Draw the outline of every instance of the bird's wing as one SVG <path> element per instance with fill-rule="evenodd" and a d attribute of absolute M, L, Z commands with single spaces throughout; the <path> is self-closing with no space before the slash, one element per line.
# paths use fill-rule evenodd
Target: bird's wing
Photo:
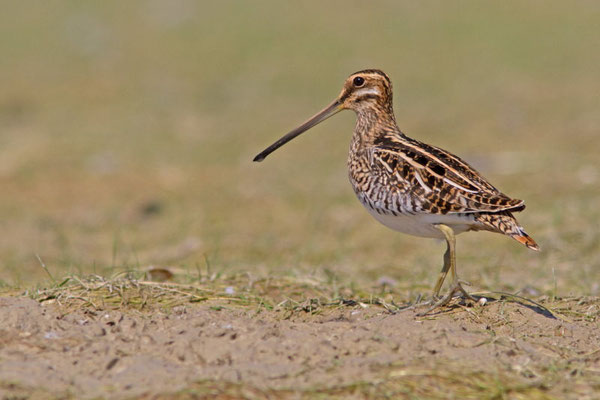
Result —
<path fill-rule="evenodd" d="M 492 185 L 472 167 L 460 158 L 442 149 L 409 139 L 400 145 L 388 146 L 376 146 L 370 148 L 372 162 L 378 163 L 379 169 L 385 174 L 389 174 L 390 181 L 396 182 L 406 190 L 410 190 L 412 195 L 418 198 L 424 211 L 436 213 L 465 213 L 511 211 L 520 211 L 525 208 L 524 201 L 517 199 L 513 199 L 502 193 Z"/>

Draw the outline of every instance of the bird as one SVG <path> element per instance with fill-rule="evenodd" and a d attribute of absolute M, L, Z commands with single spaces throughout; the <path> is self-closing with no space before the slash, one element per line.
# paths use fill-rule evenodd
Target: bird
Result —
<path fill-rule="evenodd" d="M 469 283 L 459 279 L 456 266 L 456 235 L 469 231 L 489 231 L 509 236 L 530 249 L 540 251 L 539 245 L 522 228 L 513 214 L 525 210 L 524 200 L 511 198 L 500 191 L 463 159 L 439 147 L 433 146 L 407 136 L 398 127 L 393 108 L 393 93 L 391 79 L 380 69 L 365 69 L 352 74 L 346 80 L 338 97 L 322 110 L 272 144 L 254 158 L 255 162 L 263 161 L 268 155 L 299 135 L 332 116 L 343 110 L 353 110 L 357 116 L 355 128 L 352 136 L 347 162 L 349 179 L 357 198 L 375 219 L 393 230 L 414 236 L 446 240 L 446 245 L 441 272 L 433 290 L 430 310 L 447 305 L 457 294 L 471 301 L 477 300 L 466 291 L 462 285 Z M 440 292 L 449 271 L 453 280 L 448 294 L 440 298 Z"/>

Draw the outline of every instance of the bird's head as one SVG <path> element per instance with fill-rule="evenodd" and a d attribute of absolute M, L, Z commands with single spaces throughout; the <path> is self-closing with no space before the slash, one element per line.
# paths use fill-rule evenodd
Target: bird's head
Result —
<path fill-rule="evenodd" d="M 393 98 L 391 81 L 385 73 L 376 69 L 368 69 L 354 73 L 347 78 L 340 94 L 333 102 L 299 126 L 281 138 L 255 157 L 253 161 L 261 161 L 274 151 L 302 133 L 308 130 L 328 118 L 345 109 L 354 110 L 358 115 L 369 113 L 377 113 L 381 115 L 386 115 L 393 119 L 392 96 Z"/>

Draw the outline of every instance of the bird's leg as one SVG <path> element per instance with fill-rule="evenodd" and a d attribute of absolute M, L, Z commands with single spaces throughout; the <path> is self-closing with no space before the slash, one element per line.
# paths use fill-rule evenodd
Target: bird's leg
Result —
<path fill-rule="evenodd" d="M 455 245 L 455 238 L 454 231 L 449 226 L 442 224 L 433 225 L 444 234 L 447 245 L 447 249 L 444 255 L 444 264 L 437 282 L 434 288 L 433 295 L 434 302 L 438 298 L 440 290 L 447 275 L 448 271 L 450 271 L 452 278 L 452 286 L 449 293 L 438 301 L 430 308 L 425 312 L 420 315 L 428 314 L 432 310 L 445 305 L 453 298 L 456 293 L 460 293 L 466 298 L 473 301 L 477 301 L 478 300 L 468 294 L 461 284 L 462 283 L 467 283 L 459 280 L 456 270 Z"/>
<path fill-rule="evenodd" d="M 441 230 L 444 234 L 446 239 L 447 247 L 446 251 L 444 254 L 444 264 L 441 271 L 438 279 L 434 288 L 433 295 L 433 299 L 438 299 L 440 291 L 446 277 L 449 269 L 452 271 L 453 275 L 455 275 L 455 255 L 454 257 L 455 249 L 455 238 L 452 229 L 445 225 L 434 225 L 436 228 Z"/>

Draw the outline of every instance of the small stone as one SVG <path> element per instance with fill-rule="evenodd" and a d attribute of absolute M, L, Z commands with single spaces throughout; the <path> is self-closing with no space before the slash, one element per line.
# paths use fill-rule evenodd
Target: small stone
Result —
<path fill-rule="evenodd" d="M 379 286 L 382 286 L 393 287 L 397 286 L 397 281 L 394 279 L 390 277 L 386 276 L 383 276 L 379 278 L 377 282 Z"/>

